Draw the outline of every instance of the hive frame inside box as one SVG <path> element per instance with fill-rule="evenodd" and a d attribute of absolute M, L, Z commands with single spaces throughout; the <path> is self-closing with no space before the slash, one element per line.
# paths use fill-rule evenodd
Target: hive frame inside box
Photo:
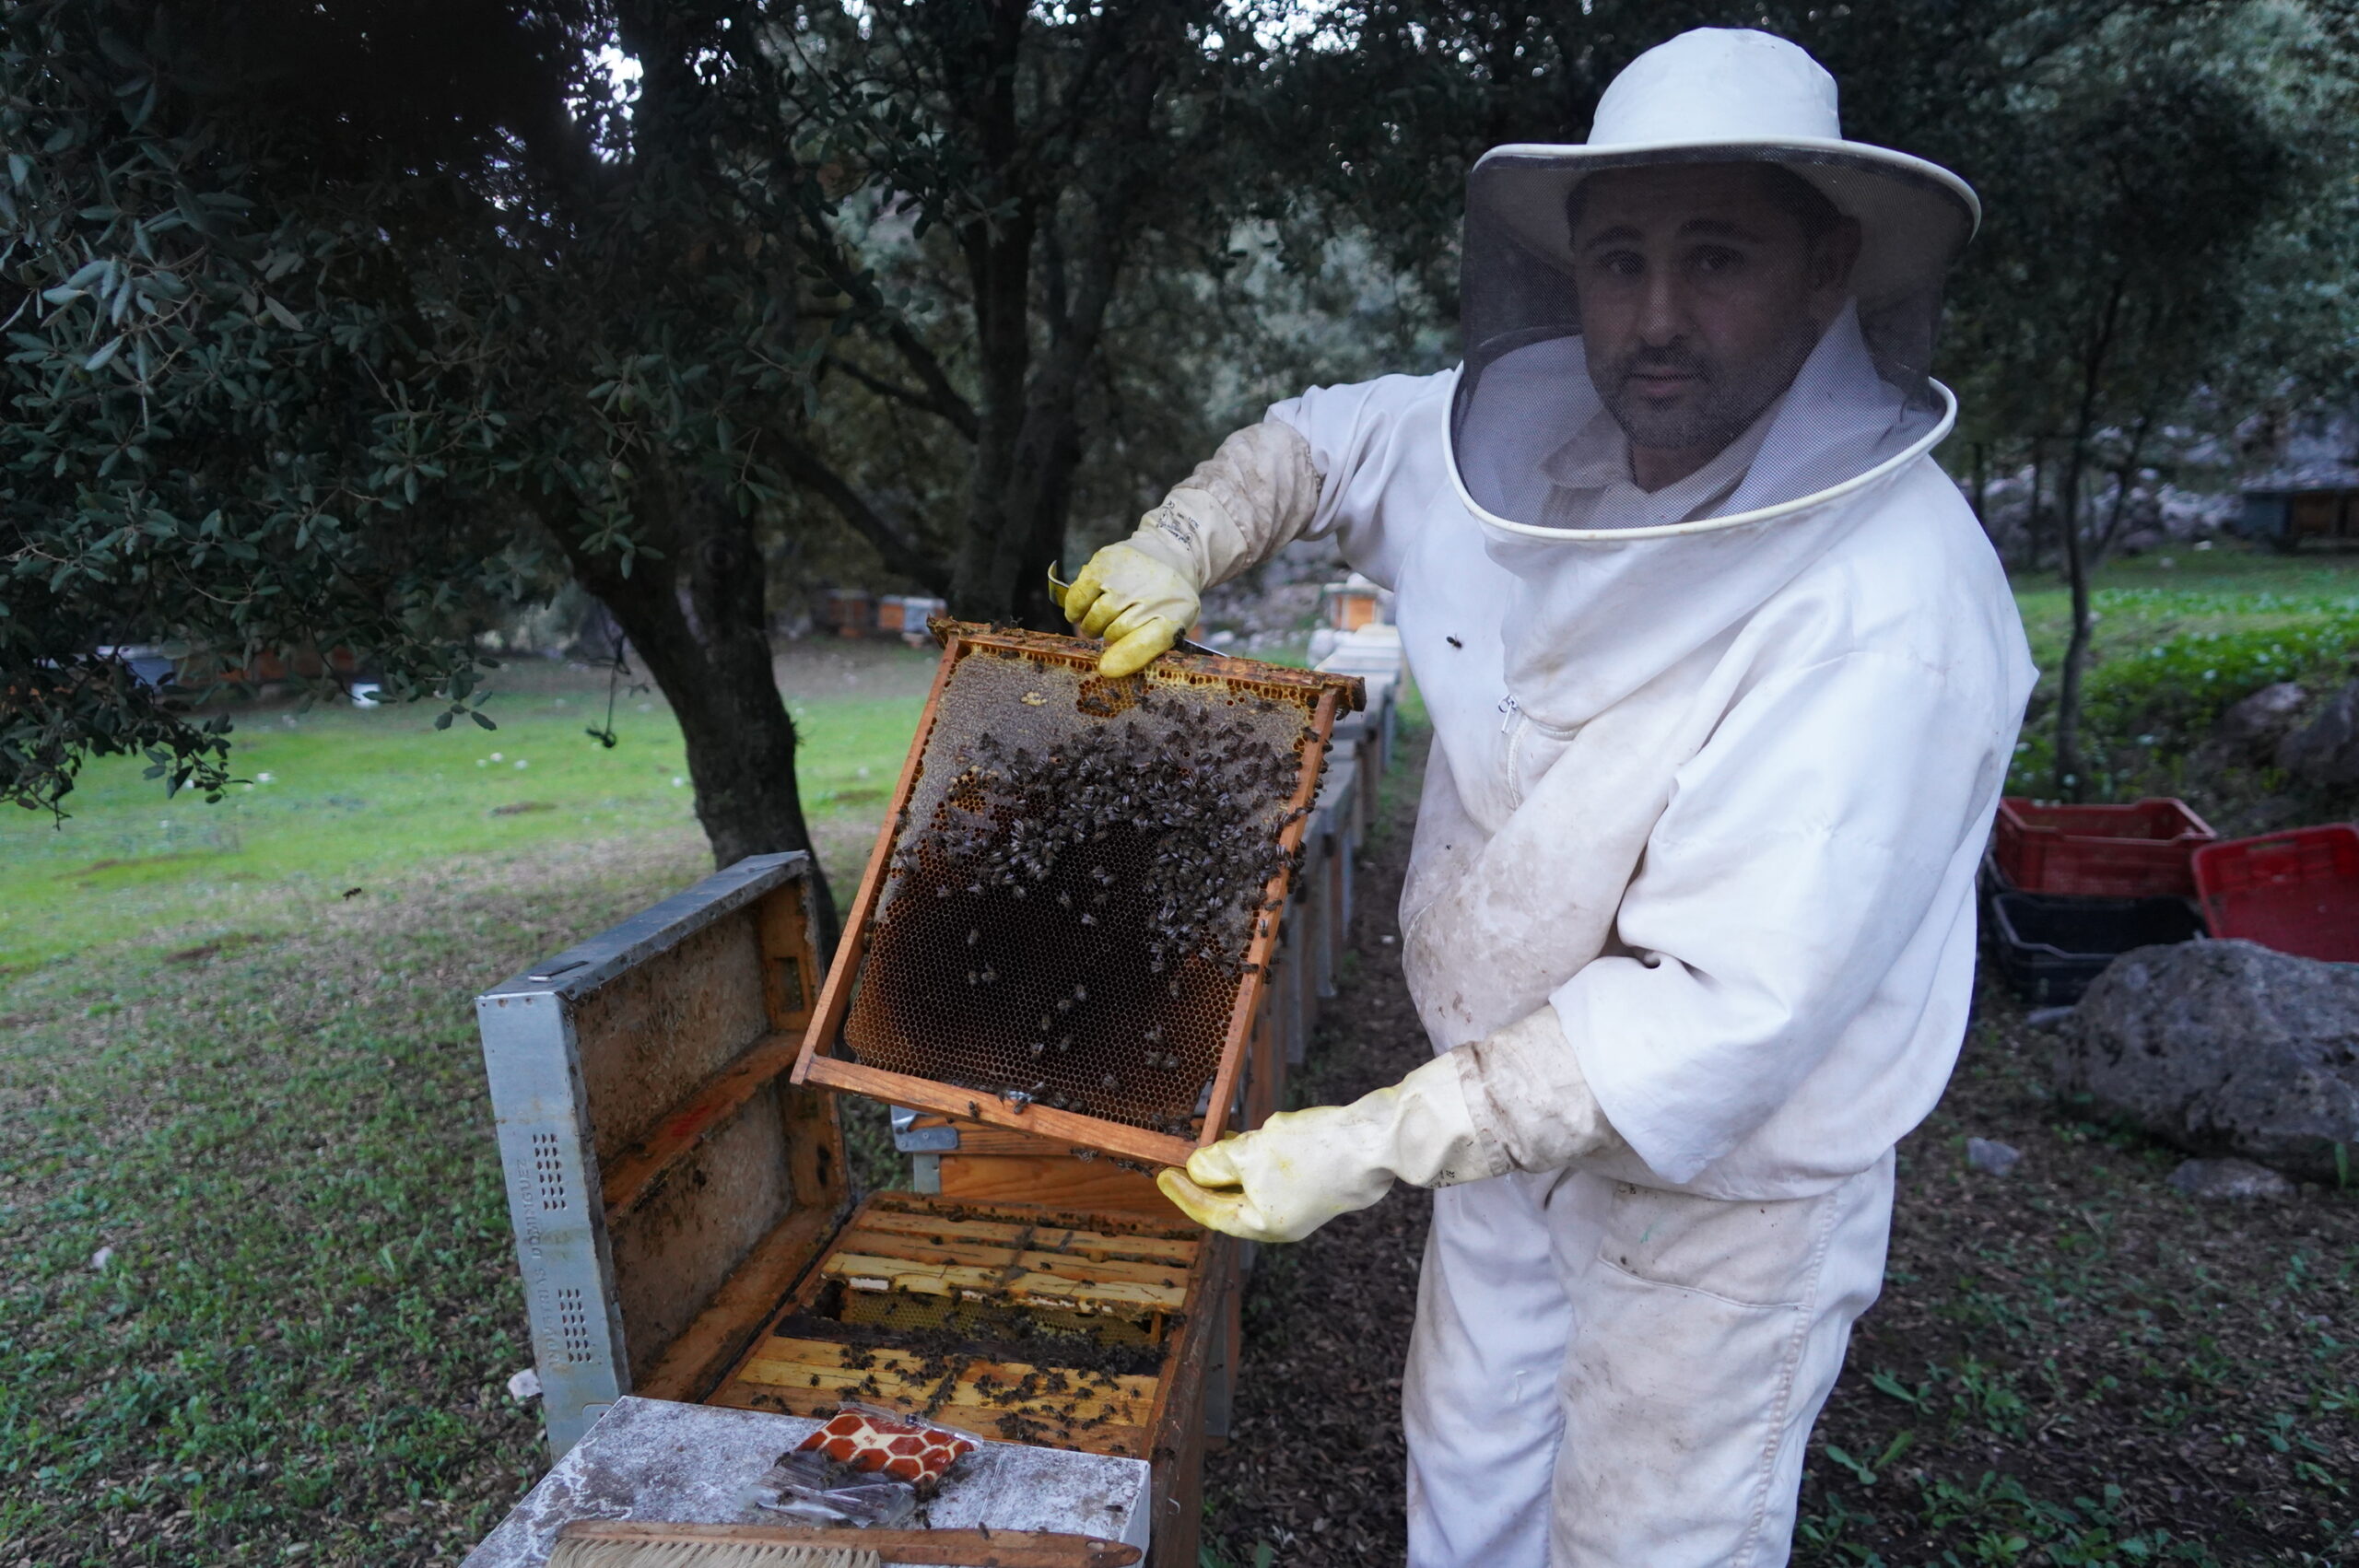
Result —
<path fill-rule="evenodd" d="M 869 926 L 887 882 L 897 839 L 903 826 L 945 689 L 961 659 L 991 651 L 1081 670 L 1094 669 L 1101 646 L 1079 639 L 937 619 L 931 627 L 945 648 L 935 679 L 794 1068 L 792 1080 L 858 1092 L 898 1105 L 1032 1133 L 1050 1141 L 1158 1164 L 1182 1164 L 1196 1147 L 1217 1141 L 1229 1113 L 1262 985 L 1278 937 L 1276 920 L 1255 919 L 1202 1126 L 1195 1140 L 862 1063 L 837 1054 L 866 947 Z M 1128 681 L 1163 685 L 1217 685 L 1309 702 L 1311 710 L 1297 788 L 1278 843 L 1289 855 L 1301 845 L 1330 735 L 1340 713 L 1362 707 L 1365 688 L 1356 677 L 1278 667 L 1218 656 L 1173 653 Z M 1285 901 L 1289 874 L 1282 870 L 1263 889 L 1263 898 L 1274 908 Z"/>
<path fill-rule="evenodd" d="M 1100 1210 L 1073 1211 L 1023 1204 L 958 1203 L 884 1191 L 865 1199 L 706 1403 L 800 1415 L 827 1415 L 847 1398 L 918 1410 L 983 1436 L 1135 1458 L 1170 1457 L 1192 1442 L 1216 1324 L 1236 1293 L 1236 1249 L 1168 1211 L 1165 1218 Z M 1008 1307 L 1062 1320 L 1074 1338 L 933 1352 L 874 1345 L 863 1334 L 905 1304 L 950 1315 L 967 1304 Z M 1156 1370 L 1119 1374 L 1086 1370 L 1083 1334 L 1093 1317 L 1139 1333 Z M 868 1321 L 849 1314 L 860 1303 L 873 1310 Z M 1187 1333 L 1191 1313 L 1207 1319 Z"/>
<path fill-rule="evenodd" d="M 785 1083 L 820 973 L 809 856 L 799 852 L 752 857 L 479 996 L 477 1013 L 550 1446 L 560 1456 L 619 1394 L 694 1398 L 723 1374 L 839 1223 L 848 1202 L 840 1132 L 829 1096 Z"/>

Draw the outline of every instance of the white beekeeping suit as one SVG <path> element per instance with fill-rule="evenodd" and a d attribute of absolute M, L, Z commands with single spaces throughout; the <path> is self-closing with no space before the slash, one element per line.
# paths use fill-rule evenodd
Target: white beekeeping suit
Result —
<path fill-rule="evenodd" d="M 2034 675 L 2006 580 L 1963 498 L 1928 455 L 1955 417 L 1951 393 L 1928 377 L 1942 275 L 1978 221 L 1971 190 L 1935 165 L 1841 139 L 1833 81 L 1797 47 L 1755 31 L 1697 30 L 1641 55 L 1606 91 L 1587 145 L 1498 147 L 1470 175 L 1462 300 L 1466 360 L 1455 372 L 1310 391 L 1237 437 L 1078 578 L 1067 611 L 1133 669 L 1193 616 L 1196 591 L 1301 537 L 1332 536 L 1354 567 L 1395 591 L 1402 637 L 1435 729 L 1402 911 L 1405 971 L 1438 1059 L 1356 1105 L 1285 1114 L 1162 1178 L 1175 1202 L 1235 1235 L 1289 1240 L 1407 1180 L 1438 1190 L 1404 1393 L 1414 1568 L 1766 1565 L 1786 1561 L 1805 1438 L 1883 1273 L 1895 1142 L 1935 1104 L 1963 1040 L 1974 962 L 1973 878 Z"/>

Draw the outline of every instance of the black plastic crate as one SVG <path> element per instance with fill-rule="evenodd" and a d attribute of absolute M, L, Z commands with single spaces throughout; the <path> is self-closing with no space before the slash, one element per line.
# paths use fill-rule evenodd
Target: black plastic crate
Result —
<path fill-rule="evenodd" d="M 2142 947 L 2188 942 L 2206 932 L 2201 914 L 2190 901 L 2175 897 L 2108 898 L 1994 892 L 1989 902 L 1998 963 L 2012 989 L 2025 1001 L 2047 1006 L 2075 1003 L 2092 981 L 2119 954 Z"/>

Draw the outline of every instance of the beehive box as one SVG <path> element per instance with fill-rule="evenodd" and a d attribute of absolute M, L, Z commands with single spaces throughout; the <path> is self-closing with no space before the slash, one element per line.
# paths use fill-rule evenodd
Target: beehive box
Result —
<path fill-rule="evenodd" d="M 1178 1164 L 1224 1129 L 1329 738 L 1337 717 L 1363 700 L 1357 679 L 1206 655 L 1168 655 L 1139 674 L 1112 681 L 1097 674 L 1097 643 L 938 621 L 945 649 L 937 677 L 808 1032 L 793 1077 L 1156 1164 Z"/>
<path fill-rule="evenodd" d="M 623 1396 L 822 1414 L 848 1397 L 918 1410 L 1011 1441 L 1150 1461 L 1156 1568 L 1193 1568 L 1205 1409 L 1234 1351 L 1237 1246 L 1163 1212 L 1003 1203 L 985 1206 L 886 1192 L 851 1210 L 833 1095 L 785 1082 L 817 992 L 809 858 L 796 854 L 754 857 L 511 979 L 477 1000 L 478 1012 L 552 1451 L 561 1457 Z M 1113 1162 L 1061 1160 L 1074 1171 L 1105 1171 Z"/>
<path fill-rule="evenodd" d="M 847 1202 L 840 1135 L 831 1097 L 786 1084 L 820 973 L 806 854 L 752 857 L 478 997 L 477 1013 L 549 1441 L 560 1455 L 620 1393 L 693 1398 L 712 1386 L 839 1223 Z"/>
<path fill-rule="evenodd" d="M 1204 1337 L 1182 1334 L 1191 1311 L 1205 1311 L 1226 1286 L 1215 1275 L 1226 1254 L 1192 1224 L 1110 1212 L 1071 1212 L 1030 1205 L 967 1205 L 887 1191 L 867 1199 L 708 1402 L 798 1415 L 824 1415 L 849 1398 L 919 1412 L 981 1435 L 1122 1457 L 1151 1457 L 1158 1429 L 1172 1426 L 1173 1402 L 1192 1382 L 1179 1363 L 1203 1354 Z M 1168 1430 L 1165 1447 L 1185 1436 Z"/>

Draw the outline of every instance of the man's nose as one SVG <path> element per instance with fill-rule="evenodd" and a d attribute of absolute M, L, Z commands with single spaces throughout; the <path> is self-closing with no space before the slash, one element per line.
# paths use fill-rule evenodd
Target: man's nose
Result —
<path fill-rule="evenodd" d="M 1689 326 L 1685 298 L 1673 268 L 1651 268 L 1646 277 L 1637 325 L 1641 342 L 1648 347 L 1666 348 L 1685 335 Z"/>

